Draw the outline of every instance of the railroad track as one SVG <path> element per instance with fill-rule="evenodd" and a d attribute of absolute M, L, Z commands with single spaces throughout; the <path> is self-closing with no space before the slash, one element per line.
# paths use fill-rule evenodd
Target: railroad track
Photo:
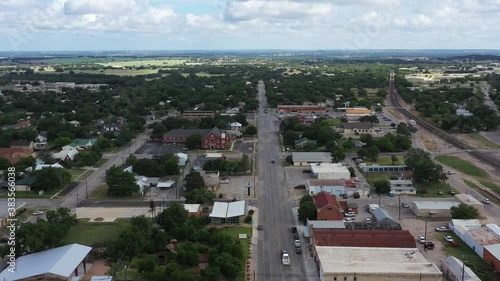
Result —
<path fill-rule="evenodd" d="M 456 138 L 437 127 L 423 118 L 414 114 L 408 110 L 403 107 L 395 90 L 394 81 L 394 74 L 392 71 L 391 73 L 389 89 L 389 100 L 392 105 L 396 110 L 407 118 L 415 120 L 417 124 L 430 132 L 438 136 L 452 145 L 458 148 L 466 151 L 475 158 L 482 162 L 486 163 L 495 168 L 500 170 L 500 159 L 497 157 L 488 153 L 477 151 L 465 143 Z"/>

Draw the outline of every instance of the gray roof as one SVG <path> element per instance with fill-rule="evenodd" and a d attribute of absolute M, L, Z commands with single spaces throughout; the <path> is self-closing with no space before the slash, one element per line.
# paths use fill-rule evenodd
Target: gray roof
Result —
<path fill-rule="evenodd" d="M 247 212 L 247 205 L 245 200 L 240 200 L 242 201 L 228 202 L 214 202 L 214 203 L 211 214 L 208 217 L 223 218 L 239 217 L 245 215 Z"/>
<path fill-rule="evenodd" d="M 7 267 L 0 275 L 0 280 L 7 280 L 11 281 L 18 280 L 40 275 L 47 274 L 55 275 L 64 278 L 68 278 L 90 252 L 93 248 L 78 244 L 69 245 L 31 254 L 17 258 L 16 263 L 16 269 L 15 273 L 10 272 Z"/>
<path fill-rule="evenodd" d="M 373 214 L 373 215 L 377 221 L 385 220 L 389 220 L 394 221 L 394 220 L 390 214 L 385 210 L 381 208 L 377 208 L 372 212 Z"/>
<path fill-rule="evenodd" d="M 461 278 L 462 276 L 462 272 L 464 273 L 463 275 L 463 279 L 460 280 L 469 281 L 481 281 L 481 279 L 477 277 L 477 276 L 469 267 L 465 265 L 465 268 L 462 261 L 453 256 L 449 256 L 443 260 L 443 266 L 447 267 L 450 271 L 453 274 L 449 274 L 452 275 L 457 276 Z"/>
<path fill-rule="evenodd" d="M 346 229 L 346 226 L 344 221 L 334 221 L 314 220 L 308 220 L 307 223 L 308 223 L 306 227 L 304 227 L 304 237 L 308 238 L 310 235 L 309 225 L 312 225 L 313 230 L 314 229 Z"/>
<path fill-rule="evenodd" d="M 113 276 L 92 276 L 90 281 L 113 281 Z"/>
<path fill-rule="evenodd" d="M 213 130 L 210 129 L 175 129 L 171 130 L 165 134 L 164 133 L 164 137 L 190 137 L 188 136 L 199 134 L 197 135 L 205 136 Z"/>
<path fill-rule="evenodd" d="M 356 122 L 352 123 L 345 123 L 341 124 L 341 127 L 345 129 L 362 129 L 367 130 L 373 128 L 373 124 L 368 122 Z"/>
<path fill-rule="evenodd" d="M 345 223 L 346 227 L 346 229 L 353 230 L 402 230 L 402 228 L 400 224 L 396 222 L 392 222 L 385 221 L 381 222 L 373 222 L 369 223 L 363 222 L 347 222 Z"/>
<path fill-rule="evenodd" d="M 412 186 L 403 186 L 395 185 L 391 185 L 391 190 L 395 189 L 400 190 L 416 190 L 416 188 Z"/>
<path fill-rule="evenodd" d="M 412 185 L 412 181 L 410 180 L 389 180 L 389 181 L 391 185 L 400 186 L 410 186 Z"/>
<path fill-rule="evenodd" d="M 293 151 L 292 156 L 293 161 L 302 162 L 317 162 L 315 161 L 322 162 L 331 162 L 332 158 L 331 153 L 327 152 L 294 152 Z"/>

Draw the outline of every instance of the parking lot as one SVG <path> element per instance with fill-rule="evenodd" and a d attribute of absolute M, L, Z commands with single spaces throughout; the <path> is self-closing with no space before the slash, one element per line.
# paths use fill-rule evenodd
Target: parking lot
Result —
<path fill-rule="evenodd" d="M 233 149 L 233 151 L 237 151 L 243 153 L 247 153 L 247 154 L 253 151 L 254 147 L 254 142 L 252 141 L 244 141 L 240 142 L 236 141 L 238 142 L 234 142 Z"/>
<path fill-rule="evenodd" d="M 162 145 L 161 143 L 155 142 L 146 142 L 144 145 L 139 148 L 136 152 L 136 154 L 164 154 L 170 152 L 170 153 L 174 153 L 183 152 L 184 145 L 175 146 L 167 145 Z"/>
<path fill-rule="evenodd" d="M 232 198 L 241 199 L 248 198 L 247 194 L 248 190 L 246 186 L 247 181 L 253 181 L 253 176 L 249 175 L 247 176 L 230 176 L 230 182 L 225 184 L 221 183 L 219 189 L 217 193 L 217 198 L 221 193 L 225 199 L 230 199 L 234 199 Z M 251 197 L 253 197 L 254 191 L 252 186 L 251 191 Z"/>
<path fill-rule="evenodd" d="M 310 173 L 305 173 L 302 171 L 306 170 L 310 170 L 310 166 L 305 166 L 303 167 L 286 167 L 285 170 L 288 187 L 293 187 L 299 185 L 305 185 L 307 180 L 308 179 L 312 179 L 312 174 Z"/>

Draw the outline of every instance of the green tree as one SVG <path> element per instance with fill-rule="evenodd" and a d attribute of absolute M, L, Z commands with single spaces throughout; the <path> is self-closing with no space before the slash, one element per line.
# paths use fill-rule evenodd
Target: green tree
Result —
<path fill-rule="evenodd" d="M 241 172 L 246 173 L 250 168 L 250 163 L 249 156 L 245 153 L 243 153 L 242 158 L 241 162 L 240 160 L 240 166 L 239 164 L 240 170 Z"/>
<path fill-rule="evenodd" d="M 122 197 L 125 196 L 129 196 L 140 193 L 140 189 L 136 182 L 135 177 L 131 173 L 124 171 L 121 167 L 113 166 L 108 170 L 106 178 L 106 183 L 108 186 L 108 194 L 112 196 L 118 196 Z"/>
<path fill-rule="evenodd" d="M 413 171 L 413 175 L 414 179 L 418 182 L 424 182 L 429 184 L 443 180 L 446 180 L 446 175 L 443 171 L 443 167 L 440 165 L 435 163 L 430 159 L 423 159 L 415 164 Z"/>
<path fill-rule="evenodd" d="M 352 167 L 348 167 L 348 169 L 350 173 L 350 177 L 354 178 L 355 176 L 356 178 L 356 173 L 354 168 Z"/>
<path fill-rule="evenodd" d="M 413 171 L 417 163 L 424 159 L 430 159 L 430 154 L 421 149 L 417 149 L 411 148 L 408 152 L 405 157 L 405 165 L 406 163 L 408 169 Z"/>
<path fill-rule="evenodd" d="M 75 156 L 74 165 L 79 167 L 84 166 L 92 166 L 97 163 L 100 159 L 101 155 L 93 151 L 89 150 L 84 150 L 86 151 L 81 151 Z"/>
<path fill-rule="evenodd" d="M 71 226 L 78 224 L 78 218 L 77 220 L 76 214 L 72 213 L 70 209 L 63 207 L 59 207 L 55 210 L 50 210 L 46 212 L 46 218 L 49 223 L 52 223 L 56 225 L 64 226 L 68 226 L 68 231 Z"/>
<path fill-rule="evenodd" d="M 159 260 L 157 256 L 155 255 L 144 255 L 136 260 L 137 270 L 139 273 L 152 272 L 156 269 L 155 268 L 159 265 Z"/>
<path fill-rule="evenodd" d="M 68 170 L 61 168 L 47 167 L 40 170 L 33 172 L 33 175 L 37 177 L 37 179 L 33 186 L 33 190 L 39 191 L 41 190 L 46 191 L 55 189 L 60 188 L 67 184 L 71 179 L 71 175 Z"/>
<path fill-rule="evenodd" d="M 300 199 L 299 208 L 298 212 L 299 220 L 306 224 L 308 218 L 310 220 L 315 220 L 317 215 L 317 209 L 312 196 L 310 195 L 305 195 Z"/>
<path fill-rule="evenodd" d="M 245 135 L 247 135 L 252 136 L 257 134 L 257 128 L 255 126 L 251 125 L 247 126 L 249 127 L 246 127 L 245 131 Z"/>
<path fill-rule="evenodd" d="M 154 126 L 151 134 L 151 138 L 154 139 L 161 139 L 163 136 L 167 131 L 166 127 L 163 124 L 159 123 Z"/>
<path fill-rule="evenodd" d="M 168 230 L 178 227 L 184 224 L 188 219 L 188 211 L 184 207 L 184 205 L 178 202 L 173 202 L 168 208 L 163 211 L 158 215 L 157 220 L 160 226 L 165 229 Z"/>
<path fill-rule="evenodd" d="M 341 162 L 345 160 L 346 155 L 344 150 L 342 146 L 336 144 L 331 146 L 330 152 L 332 157 L 332 161 L 335 163 Z"/>
<path fill-rule="evenodd" d="M 205 183 L 203 178 L 199 172 L 194 171 L 185 176 L 185 187 L 187 192 L 189 192 L 194 190 L 197 188 L 203 188 L 205 187 Z"/>
<path fill-rule="evenodd" d="M 406 136 L 407 137 L 411 137 L 412 134 L 417 132 L 418 130 L 417 128 L 410 124 L 409 124 L 402 122 L 398 124 L 396 131 L 397 134 Z"/>
<path fill-rule="evenodd" d="M 218 266 L 212 265 L 211 264 L 204 270 L 203 275 L 203 280 L 210 281 L 218 281 L 220 280 L 220 276 L 221 274 L 220 269 Z"/>
<path fill-rule="evenodd" d="M 53 145 L 58 147 L 62 147 L 71 143 L 72 141 L 72 139 L 68 137 L 60 137 L 58 138 L 53 140 Z"/>
<path fill-rule="evenodd" d="M 101 138 L 98 138 L 96 143 L 97 144 L 93 145 L 103 150 L 108 149 L 113 147 L 113 146 L 112 142 L 108 139 L 103 137 L 99 137 Z"/>
<path fill-rule="evenodd" d="M 208 204 L 212 203 L 215 198 L 215 194 L 204 187 L 199 187 L 189 192 L 186 192 L 185 196 L 186 200 L 186 203 L 199 204 Z"/>
<path fill-rule="evenodd" d="M 202 136 L 198 134 L 194 134 L 186 138 L 185 144 L 188 149 L 193 150 L 199 149 L 201 148 Z"/>
<path fill-rule="evenodd" d="M 387 180 L 377 180 L 374 184 L 375 190 L 377 194 L 385 194 L 390 192 L 391 190 L 391 185 L 389 181 Z"/>
<path fill-rule="evenodd" d="M 376 146 L 374 145 L 372 146 L 371 146 L 366 150 L 367 154 L 366 156 L 372 160 L 370 161 L 376 162 L 380 153 L 380 149 Z"/>
<path fill-rule="evenodd" d="M 198 254 L 195 247 L 194 246 L 191 242 L 188 242 L 180 244 L 177 250 L 177 255 L 176 259 L 179 264 L 184 266 L 191 267 L 198 265 Z"/>
<path fill-rule="evenodd" d="M 478 219 L 479 217 L 479 211 L 474 207 L 473 206 L 462 203 L 461 202 L 458 206 L 454 206 L 450 208 L 452 219 Z"/>
<path fill-rule="evenodd" d="M 130 154 L 125 161 L 125 164 L 128 166 L 134 166 L 137 161 L 137 156 L 136 158 L 135 154 Z"/>
<path fill-rule="evenodd" d="M 392 165 L 395 165 L 396 162 L 397 164 L 399 160 L 397 156 L 393 155 L 391 157 Z"/>

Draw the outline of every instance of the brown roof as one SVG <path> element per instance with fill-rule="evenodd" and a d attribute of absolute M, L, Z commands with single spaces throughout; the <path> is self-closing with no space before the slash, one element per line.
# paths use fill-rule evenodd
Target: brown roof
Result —
<path fill-rule="evenodd" d="M 18 162 L 21 158 L 26 158 L 30 156 L 35 155 L 32 151 L 24 148 L 0 148 L 0 157 L 5 159 L 7 160 L 12 164 L 14 164 Z"/>
<path fill-rule="evenodd" d="M 27 147 L 31 145 L 32 141 L 22 140 L 16 140 L 12 141 L 10 145 L 11 147 L 16 146 L 23 146 Z"/>
<path fill-rule="evenodd" d="M 416 243 L 414 238 L 408 230 L 323 230 L 313 229 L 315 241 L 313 242 L 318 246 L 330 246 L 353 247 L 372 247 L 395 248 L 416 248 Z"/>
<path fill-rule="evenodd" d="M 341 179 L 310 179 L 309 181 L 309 185 L 312 186 L 343 186 L 345 185 L 345 181 Z"/>
<path fill-rule="evenodd" d="M 331 205 L 336 207 L 340 207 L 339 203 L 337 201 L 335 196 L 323 191 L 321 191 L 314 196 L 313 199 L 315 203 L 317 208 L 320 209 L 326 206 L 327 206 Z"/>

